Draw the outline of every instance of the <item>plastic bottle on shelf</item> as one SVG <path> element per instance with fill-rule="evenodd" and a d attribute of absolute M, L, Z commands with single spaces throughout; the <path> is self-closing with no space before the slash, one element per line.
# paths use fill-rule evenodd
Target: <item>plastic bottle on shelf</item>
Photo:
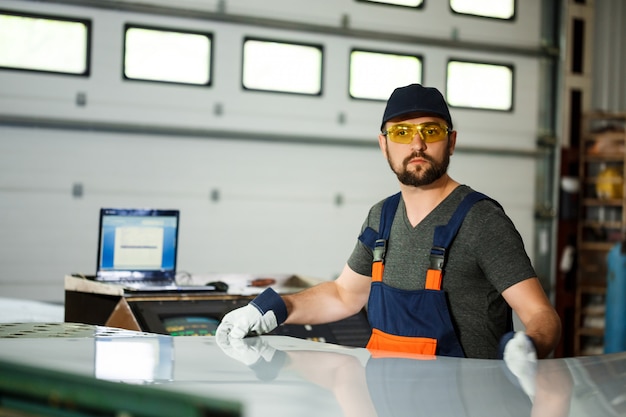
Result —
<path fill-rule="evenodd" d="M 618 243 L 612 247 L 607 256 L 607 276 L 606 299 L 605 327 L 604 344 L 604 353 L 611 353 L 626 351 L 626 254 L 623 247 L 625 243 L 624 241 Z"/>

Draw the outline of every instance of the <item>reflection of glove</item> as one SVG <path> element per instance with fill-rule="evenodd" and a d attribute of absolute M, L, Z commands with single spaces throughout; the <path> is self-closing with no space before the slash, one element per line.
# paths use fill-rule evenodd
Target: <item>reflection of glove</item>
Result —
<path fill-rule="evenodd" d="M 254 299 L 247 305 L 232 311 L 225 315 L 216 331 L 216 336 L 221 337 L 227 336 L 241 339 L 253 332 L 261 334 L 270 332 L 287 319 L 287 311 L 285 303 L 279 295 L 272 289 L 268 288 Z"/>
<path fill-rule="evenodd" d="M 283 352 L 274 348 L 260 337 L 256 337 L 244 339 L 236 338 L 231 338 L 224 334 L 216 338 L 218 346 L 229 356 L 241 362 L 249 367 L 254 371 L 259 379 L 264 380 L 273 380 L 284 365 L 287 355 Z"/>
<path fill-rule="evenodd" d="M 510 332 L 504 335 L 500 341 L 500 353 L 508 369 L 514 376 L 518 384 L 531 399 L 534 399 L 535 391 L 535 380 L 537 369 L 537 355 L 535 346 L 531 338 L 521 331 L 516 332 Z"/>

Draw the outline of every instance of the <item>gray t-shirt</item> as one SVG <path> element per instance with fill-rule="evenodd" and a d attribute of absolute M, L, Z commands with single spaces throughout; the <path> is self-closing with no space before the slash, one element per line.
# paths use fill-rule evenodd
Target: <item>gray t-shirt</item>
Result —
<path fill-rule="evenodd" d="M 536 275 L 526 252 L 520 235 L 510 219 L 499 206 L 488 200 L 483 200 L 476 203 L 468 213 L 448 253 L 442 285 L 442 289 L 446 292 L 453 323 L 466 356 L 474 358 L 497 358 L 499 338 L 507 331 L 508 317 L 507 305 L 500 293 L 509 287 Z M 408 290 L 424 289 L 435 226 L 446 224 L 454 211 L 464 197 L 473 190 L 463 185 L 458 187 L 423 220 L 416 227 L 412 227 L 408 219 L 404 203 L 401 198 L 392 226 L 386 254 L 383 282 L 393 287 Z M 360 274 L 371 277 L 372 251 L 359 241 L 348 261 L 350 268 Z M 378 232 L 383 200 L 371 208 L 362 230 L 369 226 Z"/>

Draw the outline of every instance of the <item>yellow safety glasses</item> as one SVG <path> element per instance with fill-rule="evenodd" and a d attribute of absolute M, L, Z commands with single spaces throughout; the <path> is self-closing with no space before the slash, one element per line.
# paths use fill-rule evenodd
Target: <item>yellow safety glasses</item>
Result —
<path fill-rule="evenodd" d="M 391 141 L 402 144 L 410 144 L 417 133 L 419 134 L 423 142 L 430 143 L 441 141 L 447 137 L 449 130 L 447 126 L 436 122 L 426 122 L 421 124 L 401 123 L 390 126 L 386 131 L 382 132 L 382 134 L 387 136 Z"/>

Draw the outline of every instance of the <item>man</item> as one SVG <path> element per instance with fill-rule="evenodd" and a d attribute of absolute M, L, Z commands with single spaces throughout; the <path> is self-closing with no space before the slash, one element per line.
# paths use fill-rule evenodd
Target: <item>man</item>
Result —
<path fill-rule="evenodd" d="M 378 138 L 381 151 L 399 180 L 400 190 L 394 204 L 378 203 L 372 207 L 355 248 L 337 280 L 322 283 L 299 293 L 280 296 L 271 289 L 266 290 L 248 305 L 227 314 L 217 330 L 217 337 L 243 338 L 250 333 L 268 333 L 281 323 L 298 324 L 318 324 L 336 321 L 354 315 L 367 304 L 373 334 L 367 346 L 369 350 L 480 358 L 495 358 L 511 352 L 521 358 L 547 357 L 560 338 L 560 320 L 541 287 L 515 227 L 496 202 L 453 180 L 446 172 L 450 157 L 454 152 L 457 138 L 446 101 L 438 90 L 413 84 L 395 90 L 388 100 Z M 434 233 L 438 226 L 457 223 L 458 231 L 450 232 L 452 243 L 440 244 L 441 232 Z M 525 326 L 525 332 L 512 332 L 511 307 Z M 462 205 L 467 212 L 453 217 L 453 212 Z"/>

